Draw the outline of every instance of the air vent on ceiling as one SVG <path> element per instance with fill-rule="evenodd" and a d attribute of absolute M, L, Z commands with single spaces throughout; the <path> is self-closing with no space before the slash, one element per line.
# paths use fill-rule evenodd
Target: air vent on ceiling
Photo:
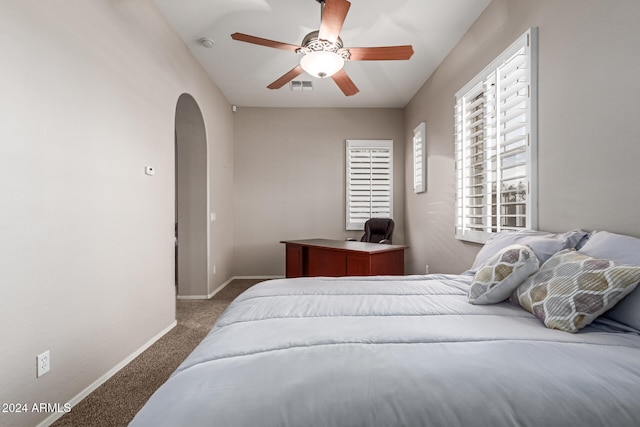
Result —
<path fill-rule="evenodd" d="M 290 89 L 293 91 L 312 91 L 313 89 L 313 85 L 312 81 L 291 81 L 290 84 Z"/>

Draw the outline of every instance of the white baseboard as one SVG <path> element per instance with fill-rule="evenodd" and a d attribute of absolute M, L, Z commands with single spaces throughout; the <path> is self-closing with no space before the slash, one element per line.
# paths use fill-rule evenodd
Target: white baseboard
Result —
<path fill-rule="evenodd" d="M 127 365 L 177 325 L 177 321 L 175 319 L 171 324 L 158 334 L 151 339 L 141 347 L 91 384 L 68 402 L 72 408 L 103 384 L 119 371 Z M 64 415 L 64 412 L 60 413 L 54 413 L 37 425 L 37 427 L 48 427 Z"/>
<path fill-rule="evenodd" d="M 212 292 L 207 295 L 188 295 L 182 296 L 178 294 L 177 299 L 182 300 L 188 300 L 209 299 L 226 287 L 230 283 L 234 280 L 239 279 L 261 279 L 268 280 L 273 279 L 284 278 L 284 276 L 233 276 Z"/>
<path fill-rule="evenodd" d="M 157 341 L 177 325 L 177 321 L 175 319 L 171 324 L 126 358 L 79 393 L 68 402 L 72 408 L 103 384 Z M 262 279 L 267 280 L 272 279 L 283 278 L 283 276 L 234 276 L 226 281 L 212 292 L 208 295 L 196 296 L 177 296 L 178 299 L 209 299 L 222 290 L 235 279 Z M 54 413 L 37 425 L 37 427 L 48 427 L 64 415 L 64 412 L 60 413 Z"/>
<path fill-rule="evenodd" d="M 208 299 L 212 298 L 212 297 L 223 289 L 230 283 L 235 279 L 232 277 L 226 281 L 220 286 L 214 290 L 214 291 L 207 295 L 184 295 L 186 296 L 177 295 L 177 299 L 182 300 L 189 300 Z"/>

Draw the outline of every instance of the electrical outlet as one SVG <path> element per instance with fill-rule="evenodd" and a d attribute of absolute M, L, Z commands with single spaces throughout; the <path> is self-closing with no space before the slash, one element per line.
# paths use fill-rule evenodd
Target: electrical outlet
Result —
<path fill-rule="evenodd" d="M 429 265 L 425 265 L 425 274 L 429 274 Z"/>
<path fill-rule="evenodd" d="M 214 264 L 213 269 L 213 273 L 215 276 L 216 272 L 216 267 Z"/>
<path fill-rule="evenodd" d="M 37 377 L 40 377 L 50 371 L 50 351 L 48 350 L 43 353 L 37 355 Z"/>

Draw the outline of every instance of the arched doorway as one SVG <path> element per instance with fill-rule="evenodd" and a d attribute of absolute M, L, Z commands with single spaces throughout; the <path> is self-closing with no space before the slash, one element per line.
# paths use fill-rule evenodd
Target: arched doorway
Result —
<path fill-rule="evenodd" d="M 176 201 L 176 284 L 178 297 L 202 297 L 208 295 L 208 192 L 206 131 L 202 114 L 197 102 L 191 95 L 184 93 L 178 98 L 175 117 Z"/>

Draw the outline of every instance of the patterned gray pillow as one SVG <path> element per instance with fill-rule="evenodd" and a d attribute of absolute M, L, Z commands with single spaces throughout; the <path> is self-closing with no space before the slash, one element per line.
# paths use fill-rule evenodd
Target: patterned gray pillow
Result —
<path fill-rule="evenodd" d="M 551 257 L 540 269 L 513 292 L 511 301 L 520 305 L 544 322 L 547 327 L 573 333 L 588 325 L 600 315 L 612 307 L 635 288 L 640 280 L 640 267 L 619 265 L 609 260 L 593 258 L 572 249 L 568 249 L 559 252 Z"/>
<path fill-rule="evenodd" d="M 469 291 L 469 302 L 473 304 L 494 304 L 506 300 L 519 285 L 539 268 L 539 261 L 531 247 L 521 244 L 514 244 L 504 248 L 491 258 L 476 272 Z"/>

